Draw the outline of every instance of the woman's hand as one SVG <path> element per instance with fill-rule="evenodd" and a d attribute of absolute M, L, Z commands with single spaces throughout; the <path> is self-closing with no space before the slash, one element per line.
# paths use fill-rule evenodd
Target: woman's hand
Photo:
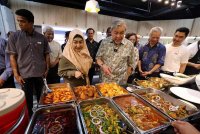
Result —
<path fill-rule="evenodd" d="M 83 77 L 83 74 L 79 71 L 75 71 L 75 78 L 80 79 L 78 78 Z"/>

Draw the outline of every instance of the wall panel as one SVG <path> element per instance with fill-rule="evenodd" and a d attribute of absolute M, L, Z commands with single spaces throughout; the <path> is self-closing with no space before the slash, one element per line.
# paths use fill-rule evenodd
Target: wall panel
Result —
<path fill-rule="evenodd" d="M 88 27 L 92 27 L 97 31 L 105 32 L 108 26 L 110 26 L 113 20 L 118 19 L 117 17 L 108 16 L 104 15 L 87 13 L 85 11 L 71 8 L 57 6 L 44 4 L 33 2 L 21 0 L 9 0 L 11 7 L 14 13 L 17 9 L 23 8 L 30 9 L 33 13 L 35 17 L 35 25 L 47 24 L 68 27 L 72 27 L 76 28 L 87 29 Z M 200 36 L 200 17 L 195 19 L 171 20 L 151 21 L 136 21 L 132 20 L 124 19 L 127 23 L 127 28 L 128 26 L 127 32 L 135 32 L 140 34 L 144 36 L 148 35 L 149 30 L 153 27 L 155 26 L 159 26 L 163 27 L 164 31 L 163 35 L 166 36 L 173 36 L 175 29 L 182 26 L 189 27 L 187 28 L 191 29 L 190 36 Z"/>

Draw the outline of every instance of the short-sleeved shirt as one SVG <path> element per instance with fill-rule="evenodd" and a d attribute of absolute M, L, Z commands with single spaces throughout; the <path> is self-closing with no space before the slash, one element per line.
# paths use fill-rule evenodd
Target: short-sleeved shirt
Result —
<path fill-rule="evenodd" d="M 53 40 L 52 42 L 49 42 L 49 46 L 51 50 L 50 55 L 50 61 L 53 62 L 58 58 L 61 58 L 62 54 L 62 52 L 61 47 L 59 43 Z"/>
<path fill-rule="evenodd" d="M 133 68 L 133 72 L 136 68 L 139 60 L 139 51 L 137 47 L 134 47 L 134 59 L 133 64 L 134 62 Z"/>
<path fill-rule="evenodd" d="M 18 70 L 22 78 L 38 77 L 42 77 L 46 69 L 45 54 L 49 53 L 50 52 L 50 48 L 49 47 L 48 42 L 45 37 L 41 34 L 35 31 L 33 31 L 33 33 L 31 35 L 24 31 L 17 31 L 10 35 L 8 42 L 7 53 L 11 54 L 16 55 L 17 59 Z"/>
<path fill-rule="evenodd" d="M 162 66 L 164 64 L 164 60 L 166 52 L 166 50 L 165 46 L 160 43 L 158 43 L 152 47 L 148 44 L 147 44 L 144 46 L 140 48 L 139 53 L 139 60 L 141 61 L 141 65 L 142 71 L 150 71 L 156 64 L 160 64 Z M 160 68 L 159 68 L 154 72 L 159 72 L 160 70 Z"/>
<path fill-rule="evenodd" d="M 182 46 L 176 47 L 172 46 L 172 43 L 168 44 L 166 46 L 166 55 L 164 65 L 162 68 L 163 71 L 175 72 L 179 72 L 180 66 L 180 65 L 188 62 L 189 56 L 189 52 L 188 52 L 186 47 L 181 45 Z"/>
<path fill-rule="evenodd" d="M 102 41 L 98 51 L 97 53 L 97 57 L 95 58 L 100 58 L 104 63 L 105 64 L 111 68 L 111 71 L 112 75 L 110 76 L 105 75 L 101 69 L 101 81 L 104 82 L 115 82 L 119 84 L 126 84 L 127 80 L 127 71 L 128 67 L 133 67 L 134 65 L 134 47 L 132 43 L 133 42 L 131 42 L 125 38 L 122 41 L 122 42 L 118 48 L 116 46 L 114 43 L 114 42 L 110 36 Z"/>

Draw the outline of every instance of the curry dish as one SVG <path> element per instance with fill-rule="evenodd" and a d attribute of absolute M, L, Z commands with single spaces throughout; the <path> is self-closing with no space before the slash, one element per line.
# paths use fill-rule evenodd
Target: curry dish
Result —
<path fill-rule="evenodd" d="M 135 80 L 135 83 L 139 86 L 146 88 L 151 88 L 160 90 L 170 85 L 170 83 L 162 78 L 154 77 L 152 77 L 147 80 Z"/>
<path fill-rule="evenodd" d="M 158 94 L 154 93 L 141 93 L 143 94 L 139 94 L 143 97 L 148 100 L 152 104 L 156 107 L 161 110 L 165 113 L 169 115 L 171 117 L 175 119 L 180 119 L 185 118 L 190 115 L 188 115 L 188 111 L 186 110 L 186 106 L 184 105 L 177 105 L 177 106 L 170 102 L 166 100 Z"/>
<path fill-rule="evenodd" d="M 138 128 L 144 131 L 149 130 L 153 128 L 155 128 L 165 124 L 166 122 L 167 124 L 167 120 L 165 119 L 154 111 L 153 109 L 147 106 L 140 101 L 136 98 L 133 96 L 120 96 L 122 97 L 118 97 L 114 98 L 114 100 L 122 109 L 128 116 L 136 125 Z"/>
<path fill-rule="evenodd" d="M 74 88 L 74 92 L 76 97 L 79 101 L 82 100 L 94 99 L 99 97 L 98 93 L 95 87 L 93 86 L 79 86 Z"/>

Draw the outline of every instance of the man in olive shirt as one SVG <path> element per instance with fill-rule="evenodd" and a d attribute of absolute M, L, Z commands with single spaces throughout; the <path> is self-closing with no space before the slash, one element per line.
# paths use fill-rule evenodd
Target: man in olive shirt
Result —
<path fill-rule="evenodd" d="M 49 62 L 50 60 L 49 55 L 50 49 L 47 41 L 45 37 L 41 34 L 35 31 L 33 27 L 34 19 L 34 18 L 33 14 L 29 11 L 25 9 L 20 9 L 15 12 L 16 16 L 17 14 L 16 18 L 19 24 L 19 26 L 21 30 L 18 31 L 13 33 L 10 37 L 8 41 L 8 46 L 7 51 L 10 55 L 10 58 L 11 64 L 15 78 L 17 81 L 22 87 L 22 89 L 25 93 L 29 114 L 31 117 L 32 113 L 33 103 L 33 90 L 36 90 L 37 100 L 39 100 L 41 93 L 41 92 L 43 85 L 43 77 L 46 77 L 49 67 Z"/>

